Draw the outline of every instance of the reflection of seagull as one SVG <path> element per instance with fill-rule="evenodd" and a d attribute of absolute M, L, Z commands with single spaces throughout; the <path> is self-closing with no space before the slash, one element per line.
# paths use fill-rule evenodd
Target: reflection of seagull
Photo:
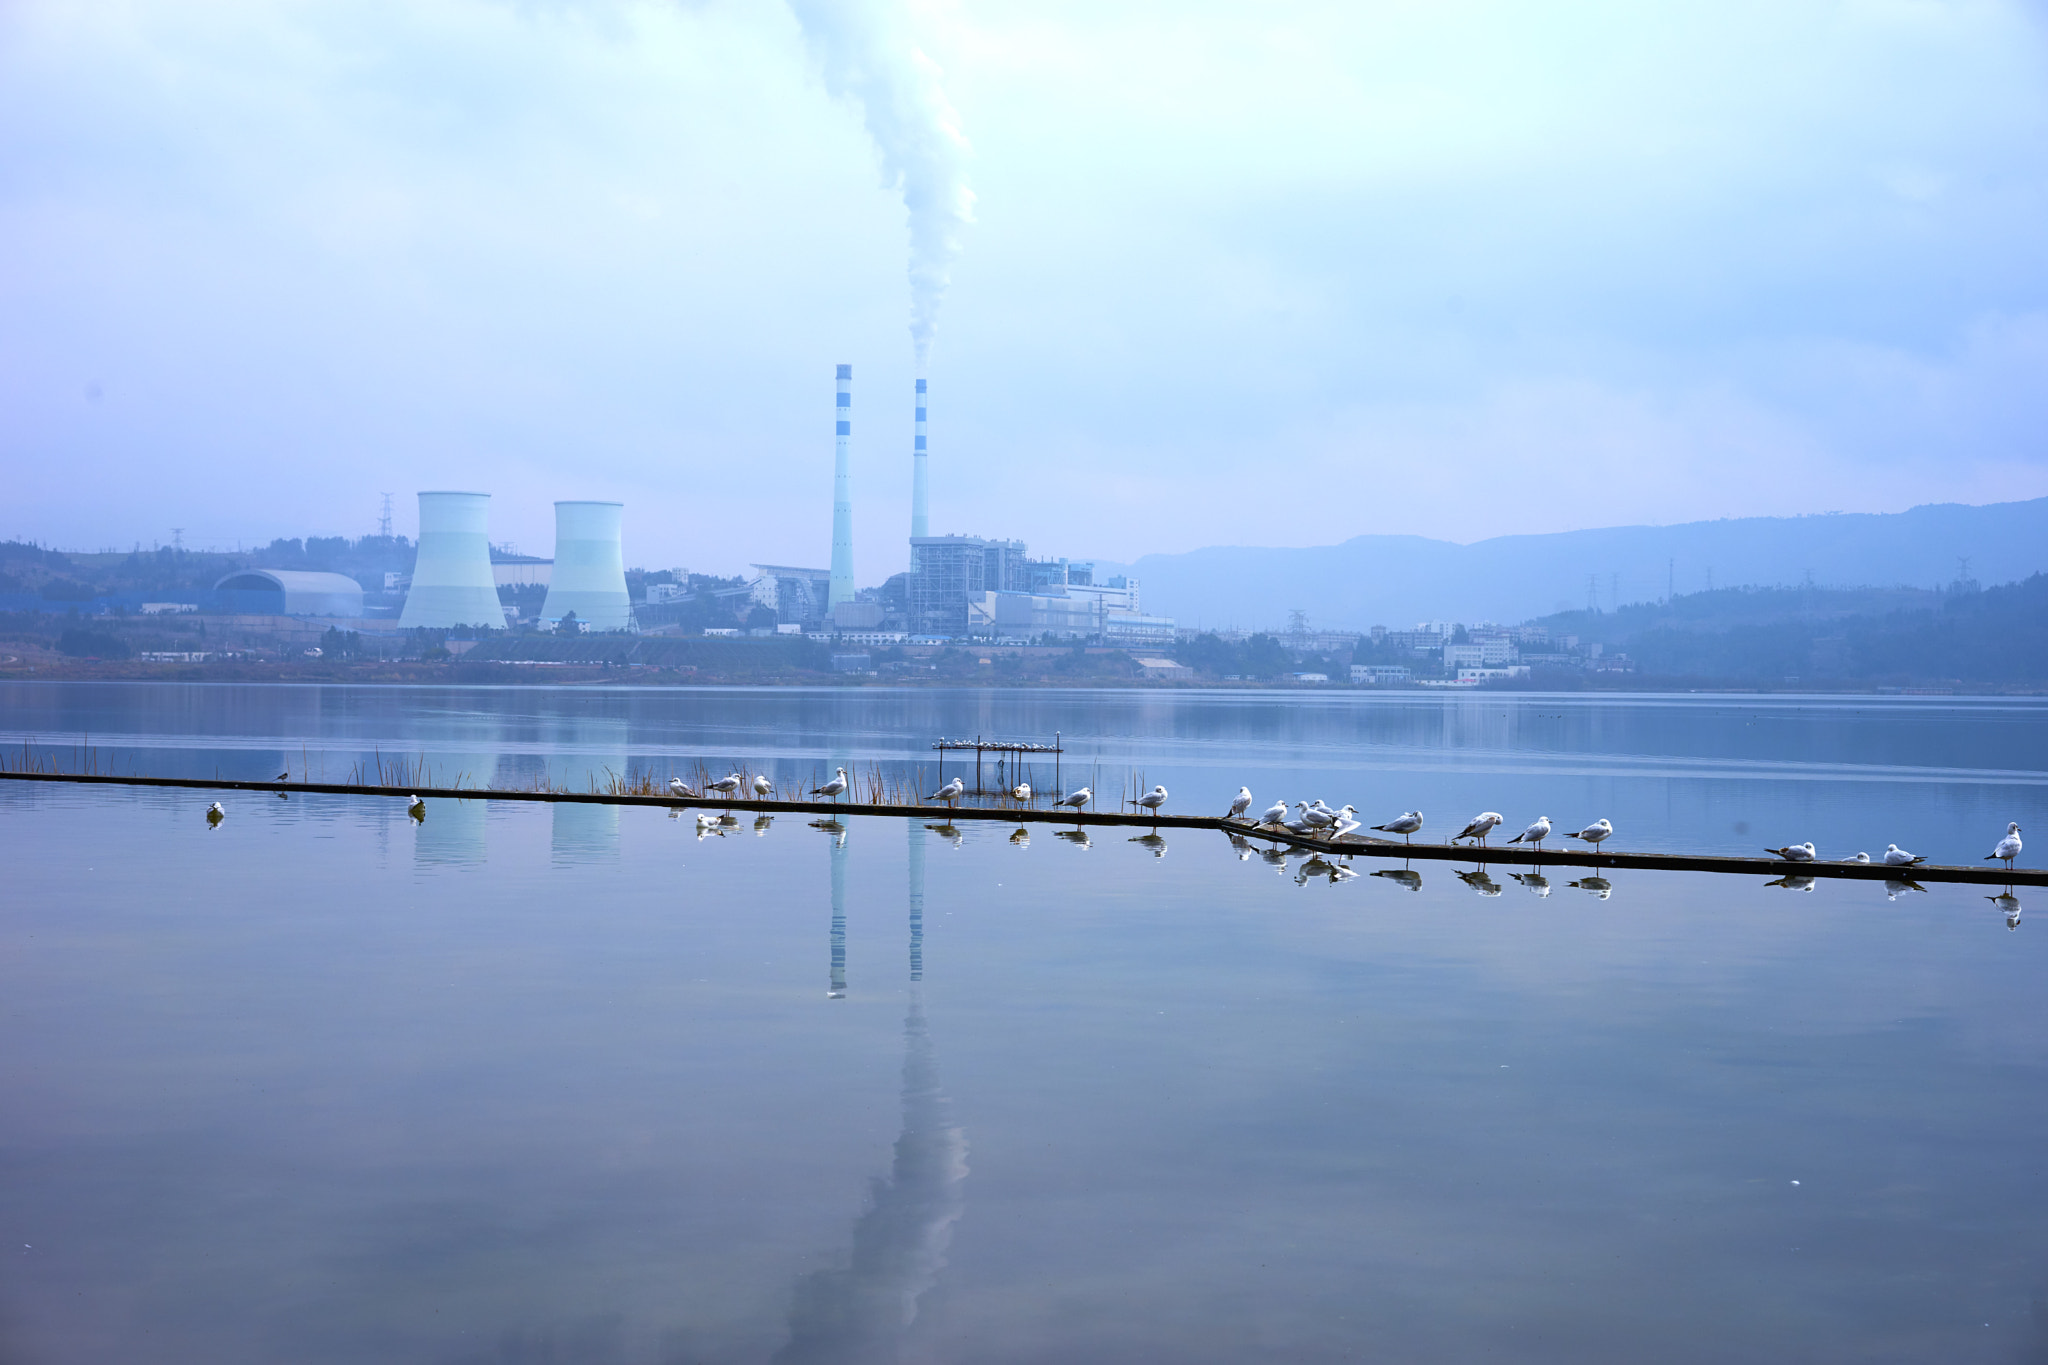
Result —
<path fill-rule="evenodd" d="M 2006 836 L 1997 844 L 1992 855 L 1988 855 L 1985 860 L 2002 860 L 2010 870 L 2014 860 L 2022 853 L 2023 845 L 2020 837 L 2021 827 L 2017 822 L 2010 822 Z"/>
<path fill-rule="evenodd" d="M 752 788 L 758 798 L 766 799 L 772 794 L 773 784 L 770 778 L 765 774 L 757 774 L 752 781 Z"/>
<path fill-rule="evenodd" d="M 1575 889 L 1581 889 L 1593 894 L 1598 898 L 1604 900 L 1610 898 L 1612 891 L 1612 884 L 1606 877 L 1590 876 L 1568 882 L 1569 886 Z"/>
<path fill-rule="evenodd" d="M 1422 829 L 1424 821 L 1420 810 L 1405 813 L 1399 817 L 1384 824 L 1372 827 L 1377 831 L 1400 834 L 1404 836 L 1404 842 L 1411 841 L 1410 836 Z"/>
<path fill-rule="evenodd" d="M 1503 888 L 1493 880 L 1483 867 L 1470 873 L 1462 872 L 1455 873 L 1459 878 L 1483 896 L 1498 896 L 1502 894 Z"/>
<path fill-rule="evenodd" d="M 1074 830 L 1063 830 L 1055 831 L 1056 837 L 1073 843 L 1084 849 L 1092 848 L 1091 840 L 1085 831 L 1078 828 Z"/>
<path fill-rule="evenodd" d="M 1236 852 L 1239 861 L 1247 861 L 1254 851 L 1254 846 L 1240 834 L 1231 833 L 1226 836 L 1230 845 Z"/>
<path fill-rule="evenodd" d="M 1545 876 L 1535 873 L 1524 874 L 1519 873 L 1508 874 L 1539 897 L 1549 897 L 1551 890 L 1550 882 Z"/>
<path fill-rule="evenodd" d="M 1483 812 L 1466 825 L 1460 832 L 1452 837 L 1453 844 L 1461 839 L 1476 838 L 1484 843 L 1487 834 L 1493 829 L 1503 823 L 1504 817 L 1497 812 Z"/>
<path fill-rule="evenodd" d="M 1139 798 L 1137 804 L 1152 813 L 1156 821 L 1160 809 L 1168 798 L 1167 789 L 1162 785 L 1157 785 L 1143 797 Z"/>
<path fill-rule="evenodd" d="M 1578 831 L 1565 833 L 1562 837 L 1578 839 L 1587 842 L 1596 849 L 1601 842 L 1611 836 L 1613 829 L 1610 821 L 1604 817 Z"/>
<path fill-rule="evenodd" d="M 1810 892 L 1814 889 L 1816 878 L 1810 875 L 1794 874 L 1787 874 L 1779 878 L 1767 882 L 1766 886 L 1779 887 L 1790 890 Z"/>
<path fill-rule="evenodd" d="M 964 780 L 957 777 L 951 781 L 927 798 L 928 801 L 952 803 L 957 801 L 964 793 L 965 789 Z"/>
<path fill-rule="evenodd" d="M 939 835 L 950 842 L 951 846 L 957 848 L 963 845 L 964 839 L 964 834 L 959 828 L 949 823 L 927 824 L 926 829 Z"/>
<path fill-rule="evenodd" d="M 1552 829 L 1551 823 L 1548 816 L 1540 816 L 1520 833 L 1507 841 L 1509 844 L 1522 843 L 1532 843 L 1540 850 L 1543 840 L 1549 837 Z"/>
<path fill-rule="evenodd" d="M 767 813 L 762 813 L 757 815 L 753 825 L 753 829 L 757 836 L 764 836 L 772 826 L 774 816 Z"/>
<path fill-rule="evenodd" d="M 1260 858 L 1269 864 L 1283 869 L 1290 850 L 1283 846 L 1263 848 L 1259 850 Z"/>
<path fill-rule="evenodd" d="M 1851 864 L 1866 865 L 1872 861 L 1868 852 L 1859 852 L 1842 859 L 1842 862 Z"/>
<path fill-rule="evenodd" d="M 1238 818 L 1244 815 L 1252 803 L 1253 797 L 1248 787 L 1241 786 L 1236 796 L 1232 801 L 1226 818 Z"/>
<path fill-rule="evenodd" d="M 1065 796 L 1056 804 L 1060 806 L 1071 807 L 1077 814 L 1092 798 L 1092 792 L 1090 788 L 1084 786 Z"/>
<path fill-rule="evenodd" d="M 1030 840 L 1029 830 L 1021 826 L 1008 837 L 1011 844 L 1018 847 L 1028 847 Z"/>
<path fill-rule="evenodd" d="M 2005 914 L 2008 929 L 2017 929 L 2021 916 L 2021 904 L 2011 892 L 2007 891 L 1994 896 L 1986 897 Z"/>
<path fill-rule="evenodd" d="M 1764 851 L 1771 852 L 1787 861 L 1798 862 L 1811 862 L 1817 857 L 1816 845 L 1809 841 L 1801 844 L 1795 844 L 1777 848 L 1768 848 Z"/>
<path fill-rule="evenodd" d="M 902 1076 L 902 1131 L 895 1144 L 889 1175 L 871 1183 L 867 1209 L 853 1226 L 850 1251 L 839 1265 L 807 1274 L 796 1283 L 787 1344 L 772 1357 L 776 1365 L 892 1365 L 906 1357 L 906 1337 L 946 1263 L 951 1233 L 964 1208 L 968 1144 L 940 1084 L 935 1054 L 920 1004 L 914 999 L 905 1026 L 905 1059 Z"/>
<path fill-rule="evenodd" d="M 1167 850 L 1167 841 L 1161 836 L 1155 833 L 1149 834 L 1132 838 L 1130 842 L 1136 843 L 1151 850 L 1156 858 L 1163 858 Z"/>
<path fill-rule="evenodd" d="M 1379 869 L 1374 871 L 1372 875 L 1387 878 L 1412 891 L 1419 891 L 1422 885 L 1421 874 L 1411 869 L 1404 868 L 1400 869 Z"/>
<path fill-rule="evenodd" d="M 1884 884 L 1888 900 L 1897 901 L 1899 894 L 1911 892 L 1925 892 L 1926 888 L 1910 878 L 1902 877 L 1892 877 L 1886 879 Z"/>
<path fill-rule="evenodd" d="M 1919 865 L 1927 861 L 1925 857 L 1912 854 L 1899 848 L 1896 844 L 1888 844 L 1883 860 L 1885 865 L 1895 867 L 1910 867 Z"/>
<path fill-rule="evenodd" d="M 736 772 L 729 776 L 710 782 L 708 788 L 730 797 L 740 788 L 743 779 L 740 774 Z"/>
<path fill-rule="evenodd" d="M 848 785 L 846 771 L 843 767 L 836 770 L 836 777 L 810 792 L 814 795 L 823 795 L 836 799 L 847 790 Z"/>

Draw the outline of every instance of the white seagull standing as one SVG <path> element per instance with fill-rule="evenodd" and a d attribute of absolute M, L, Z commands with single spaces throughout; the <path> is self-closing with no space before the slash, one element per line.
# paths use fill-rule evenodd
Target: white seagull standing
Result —
<path fill-rule="evenodd" d="M 1412 842 L 1412 834 L 1419 831 L 1423 826 L 1423 814 L 1419 811 L 1412 811 L 1384 824 L 1372 827 L 1377 831 L 1402 834 L 1405 842 Z"/>
<path fill-rule="evenodd" d="M 773 791 L 773 784 L 770 778 L 765 774 L 759 774 L 752 780 L 752 787 L 758 799 L 767 799 Z"/>
<path fill-rule="evenodd" d="M 1885 865 L 1896 867 L 1909 867 L 1916 866 L 1927 861 L 1925 857 L 1912 854 L 1899 848 L 1896 844 L 1888 844 L 1883 860 Z"/>
<path fill-rule="evenodd" d="M 1285 820 L 1289 808 L 1285 801 L 1277 801 L 1273 805 L 1263 812 L 1256 822 L 1257 826 L 1266 826 L 1277 825 Z"/>
<path fill-rule="evenodd" d="M 1232 801 L 1226 818 L 1238 818 L 1243 816 L 1252 804 L 1253 798 L 1250 789 L 1246 786 L 1241 786 L 1238 793 Z"/>
<path fill-rule="evenodd" d="M 1167 789 L 1162 785 L 1157 785 L 1143 797 L 1139 798 L 1137 804 L 1152 813 L 1156 821 L 1160 808 L 1168 798 Z"/>
<path fill-rule="evenodd" d="M 1613 829 L 1610 821 L 1605 817 L 1577 832 L 1567 832 L 1563 837 L 1584 840 L 1597 849 L 1598 844 L 1611 836 Z"/>
<path fill-rule="evenodd" d="M 1459 839 L 1478 838 L 1483 844 L 1488 833 L 1503 822 L 1504 818 L 1501 814 L 1494 812 L 1483 812 L 1466 825 L 1458 834 L 1453 836 L 1452 842 L 1456 843 Z"/>
<path fill-rule="evenodd" d="M 823 795 L 836 799 L 847 790 L 848 784 L 846 770 L 842 767 L 836 770 L 836 777 L 810 792 L 814 795 Z"/>
<path fill-rule="evenodd" d="M 1987 855 L 1986 860 L 2002 860 L 2010 870 L 2014 860 L 2022 853 L 2023 845 L 2020 835 L 2021 829 L 2017 822 L 2010 822 L 2006 836 L 1997 844 L 1992 855 Z"/>
<path fill-rule="evenodd" d="M 1064 807 L 1071 807 L 1077 814 L 1092 798 L 1092 790 L 1085 786 L 1065 795 L 1056 805 Z"/>
<path fill-rule="evenodd" d="M 964 780 L 957 777 L 926 799 L 937 802 L 941 801 L 950 804 L 957 801 L 964 793 L 965 789 Z"/>
<path fill-rule="evenodd" d="M 1799 844 L 1795 844 L 1777 848 L 1769 848 L 1765 849 L 1787 861 L 1796 862 L 1813 862 L 1817 856 L 1816 846 L 1810 841 Z"/>
<path fill-rule="evenodd" d="M 713 781 L 708 784 L 709 789 L 722 793 L 729 797 L 736 793 L 742 784 L 743 779 L 739 773 L 735 772 L 727 777 Z"/>
<path fill-rule="evenodd" d="M 1548 816 L 1539 816 L 1536 820 L 1526 827 L 1524 831 L 1507 841 L 1509 844 L 1522 843 L 1534 844 L 1540 851 L 1541 843 L 1551 835 L 1552 826 Z"/>
<path fill-rule="evenodd" d="M 672 795 L 679 798 L 686 797 L 690 794 L 687 789 L 686 785 L 680 777 L 672 777 L 668 783 L 668 787 Z"/>

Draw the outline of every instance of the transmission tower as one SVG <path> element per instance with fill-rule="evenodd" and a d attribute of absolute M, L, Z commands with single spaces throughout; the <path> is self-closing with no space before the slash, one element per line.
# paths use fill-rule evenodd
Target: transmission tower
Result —
<path fill-rule="evenodd" d="M 386 492 L 381 494 L 381 513 L 379 523 L 379 537 L 386 540 L 390 539 L 392 535 L 392 493 Z"/>

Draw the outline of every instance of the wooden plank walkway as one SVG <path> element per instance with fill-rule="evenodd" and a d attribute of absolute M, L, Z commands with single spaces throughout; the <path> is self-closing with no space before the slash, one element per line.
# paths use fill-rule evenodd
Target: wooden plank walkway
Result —
<path fill-rule="evenodd" d="M 0 779 L 71 784 L 404 798 L 414 794 L 429 800 L 490 800 L 831 815 L 993 821 L 1066 825 L 1213 830 L 1334 856 L 1485 863 L 1489 865 L 1687 871 L 1726 874 L 1800 875 L 1834 879 L 1880 881 L 1902 876 L 1916 881 L 2005 886 L 2048 886 L 2048 869 L 2006 868 L 1996 863 L 1974 866 L 1924 864 L 1911 869 L 1837 862 L 1790 863 L 1772 856 L 1749 857 L 1605 851 L 1414 843 L 1350 836 L 1342 841 L 1299 837 L 1280 829 L 1256 829 L 1243 821 L 1216 817 L 1061 811 L 990 806 L 908 805 L 548 792 L 482 788 L 409 788 L 351 784 L 13 772 L 0 772 Z"/>

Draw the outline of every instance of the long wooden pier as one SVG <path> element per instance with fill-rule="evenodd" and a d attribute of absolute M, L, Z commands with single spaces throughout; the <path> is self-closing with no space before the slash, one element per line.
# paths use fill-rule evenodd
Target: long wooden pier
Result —
<path fill-rule="evenodd" d="M 1912 868 L 1824 861 L 1790 862 L 1773 857 L 1633 853 L 1562 847 L 1537 850 L 1516 846 L 1404 842 L 1351 835 L 1341 840 L 1311 838 L 1223 817 L 1077 812 L 1031 807 L 762 800 L 720 797 L 524 791 L 514 789 L 403 787 L 337 783 L 151 777 L 6 771 L 0 780 L 91 785 L 407 798 L 593 804 L 656 808 L 959 820 L 1218 831 L 1238 837 L 1288 845 L 1328 856 L 1483 863 L 1490 865 L 1686 871 L 1726 874 L 1759 874 L 1874 881 L 1905 877 L 1916 881 L 2008 886 L 2048 886 L 2048 869 L 1923 864 Z"/>

